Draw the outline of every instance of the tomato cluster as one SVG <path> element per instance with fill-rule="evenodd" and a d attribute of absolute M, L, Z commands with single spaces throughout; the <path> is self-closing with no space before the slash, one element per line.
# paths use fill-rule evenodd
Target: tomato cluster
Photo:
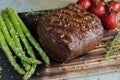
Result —
<path fill-rule="evenodd" d="M 105 29 L 113 30 L 117 28 L 119 22 L 117 14 L 118 13 L 120 12 L 120 3 L 118 1 L 114 1 L 114 0 L 106 2 L 103 0 L 78 0 L 77 3 L 79 5 L 85 10 L 89 11 L 89 12 L 94 14 L 100 18 L 104 27 L 105 27 Z"/>

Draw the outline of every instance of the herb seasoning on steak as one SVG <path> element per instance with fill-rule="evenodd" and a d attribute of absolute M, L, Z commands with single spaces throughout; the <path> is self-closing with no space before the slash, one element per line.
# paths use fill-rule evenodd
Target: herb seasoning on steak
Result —
<path fill-rule="evenodd" d="M 75 4 L 69 4 L 69 5 L 61 9 L 60 9 L 50 12 L 41 18 L 39 19 L 37 31 L 39 40 L 41 44 L 45 50 L 48 54 L 50 56 L 54 59 L 58 61 L 63 62 L 67 61 L 76 57 L 82 55 L 86 53 L 90 50 L 97 46 L 103 37 L 103 27 L 99 18 L 98 18 L 94 15 L 84 10 L 79 6 Z"/>

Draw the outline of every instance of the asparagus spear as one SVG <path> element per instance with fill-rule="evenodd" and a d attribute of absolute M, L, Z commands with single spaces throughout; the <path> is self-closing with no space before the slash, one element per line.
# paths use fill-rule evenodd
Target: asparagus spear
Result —
<path fill-rule="evenodd" d="M 18 35 L 15 33 L 17 33 L 12 24 L 11 21 L 10 21 L 8 16 L 5 10 L 2 10 L 1 14 L 4 21 L 10 34 L 16 45 L 16 46 L 20 48 L 22 52 L 21 54 L 24 53 L 23 55 L 25 55 L 25 53 L 22 48 Z M 29 71 L 31 67 L 29 64 L 23 61 L 21 61 L 23 65 L 24 66 L 26 71 Z"/>
<path fill-rule="evenodd" d="M 10 18 L 13 23 L 14 27 L 17 31 L 20 36 L 21 39 L 25 39 L 24 40 L 23 42 L 26 48 L 27 49 L 30 56 L 31 57 L 35 59 L 36 59 L 36 58 L 32 49 L 25 36 L 22 30 L 21 26 L 18 21 L 15 17 L 15 13 L 14 15 L 13 12 L 12 13 L 11 8 L 7 8 L 7 11 Z M 31 70 L 29 71 L 27 71 L 27 72 L 23 78 L 25 80 L 26 80 L 31 77 L 35 70 L 37 65 L 36 64 L 32 64 Z"/>
<path fill-rule="evenodd" d="M 29 58 L 22 54 L 25 54 L 21 52 L 21 49 L 16 46 L 13 40 L 9 34 L 9 33 L 3 20 L 1 14 L 0 15 L 0 27 L 4 35 L 7 42 L 11 48 L 20 59 L 27 62 L 28 63 L 32 64 L 33 63 L 40 64 L 40 61 L 39 61 L 35 59 Z"/>
<path fill-rule="evenodd" d="M 16 20 L 15 16 L 11 10 L 11 8 L 6 8 L 6 10 L 10 19 L 13 24 L 14 27 L 18 33 L 22 41 L 25 46 L 25 47 L 27 50 L 29 54 L 30 55 L 34 56 L 34 53 L 32 48 L 28 42 L 23 32 L 23 30 L 22 30 L 20 25 L 18 21 L 17 23 L 17 18 Z"/>
<path fill-rule="evenodd" d="M 21 62 L 23 65 L 26 71 L 29 71 L 31 69 L 31 65 L 21 60 Z"/>
<path fill-rule="evenodd" d="M 32 66 L 31 70 L 26 73 L 23 78 L 23 80 L 28 80 L 32 75 L 32 73 L 33 75 L 37 66 L 36 64 L 32 64 Z"/>
<path fill-rule="evenodd" d="M 22 48 L 21 44 L 16 31 L 13 26 L 13 25 L 10 20 L 5 10 L 2 10 L 1 14 L 6 26 L 7 26 L 7 28 L 12 38 L 15 42 L 16 45 L 20 48 Z"/>
<path fill-rule="evenodd" d="M 35 48 L 39 53 L 44 61 L 48 64 L 50 64 L 50 62 L 49 58 L 46 54 L 42 49 L 41 47 L 34 38 L 29 31 L 23 22 L 18 15 L 19 14 L 16 14 L 15 13 L 16 12 L 11 8 L 9 8 L 10 13 L 11 11 L 11 16 L 13 14 L 15 14 L 15 18 L 17 19 L 20 24 L 22 28 L 24 33 L 27 37 L 30 42 Z"/>
<path fill-rule="evenodd" d="M 1 33 L 1 28 L 0 30 L 0 45 L 2 49 L 7 57 L 9 61 L 14 68 L 19 74 L 24 75 L 25 73 L 24 69 L 21 68 L 14 58 L 6 42 L 2 32 Z"/>
<path fill-rule="evenodd" d="M 45 54 L 45 50 L 44 52 L 43 49 L 41 47 L 34 38 L 26 27 L 25 25 L 19 17 L 17 14 L 16 17 L 18 20 L 24 32 L 24 35 L 25 33 L 27 37 L 30 42 L 33 46 L 33 48 L 34 46 L 37 51 L 38 51 L 42 58 L 46 63 L 46 64 L 50 64 L 50 60 L 46 53 Z"/>

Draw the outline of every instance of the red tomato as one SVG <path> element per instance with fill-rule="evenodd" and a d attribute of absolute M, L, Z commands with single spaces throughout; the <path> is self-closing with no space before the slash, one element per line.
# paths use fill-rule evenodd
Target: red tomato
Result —
<path fill-rule="evenodd" d="M 104 4 L 100 1 L 98 2 L 93 4 L 93 2 L 89 10 L 90 12 L 101 18 L 104 13 L 105 13 L 105 9 Z"/>
<path fill-rule="evenodd" d="M 91 4 L 90 0 L 78 0 L 77 4 L 81 6 L 83 9 L 88 10 L 91 5 Z"/>
<path fill-rule="evenodd" d="M 108 4 L 109 5 L 117 12 L 120 12 L 120 3 L 116 1 L 111 1 L 107 2 Z M 109 8 L 106 4 L 105 8 L 107 12 L 109 9 L 107 8 Z"/>
<path fill-rule="evenodd" d="M 117 14 L 115 12 L 111 12 L 109 13 L 105 13 L 102 17 L 102 22 L 105 28 L 108 29 L 112 30 L 116 28 L 118 26 L 118 22 L 119 23 Z"/>

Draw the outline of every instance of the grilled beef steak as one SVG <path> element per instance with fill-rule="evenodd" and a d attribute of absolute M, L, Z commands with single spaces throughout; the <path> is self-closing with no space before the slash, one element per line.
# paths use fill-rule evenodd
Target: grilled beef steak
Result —
<path fill-rule="evenodd" d="M 63 62 L 69 60 L 86 53 L 90 50 L 97 46 L 103 37 L 103 27 L 99 18 L 98 18 L 94 15 L 88 12 L 87 12 L 80 7 L 75 4 L 71 4 L 61 9 L 56 10 L 51 12 L 47 14 L 41 18 L 39 19 L 37 31 L 39 39 L 40 42 L 43 47 L 48 54 L 50 56 L 54 59 L 58 61 Z"/>

